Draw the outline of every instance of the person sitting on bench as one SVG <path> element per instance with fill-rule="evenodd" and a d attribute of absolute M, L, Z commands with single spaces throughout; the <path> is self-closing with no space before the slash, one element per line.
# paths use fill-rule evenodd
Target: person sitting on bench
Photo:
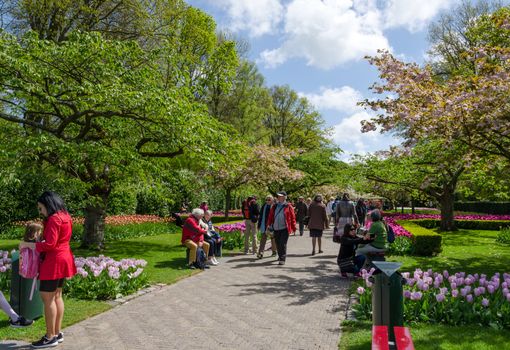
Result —
<path fill-rule="evenodd" d="M 368 232 L 373 240 L 371 243 L 362 246 L 357 249 L 356 255 L 366 255 L 370 253 L 384 253 L 386 250 L 387 232 L 386 227 L 382 219 L 381 213 L 377 208 L 370 213 L 372 223 Z"/>

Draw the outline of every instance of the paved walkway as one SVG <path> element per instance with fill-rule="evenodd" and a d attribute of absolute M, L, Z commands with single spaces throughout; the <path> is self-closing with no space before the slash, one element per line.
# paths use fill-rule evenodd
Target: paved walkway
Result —
<path fill-rule="evenodd" d="M 275 349 L 337 349 L 340 335 L 340 323 L 346 312 L 348 282 L 339 278 L 336 263 L 338 245 L 332 242 L 330 230 L 324 236 L 324 253 L 311 256 L 311 239 L 306 231 L 304 236 L 289 237 L 287 264 L 279 267 L 274 258 L 268 257 L 258 261 L 254 255 L 241 255 L 221 259 L 222 264 L 174 284 L 132 300 L 109 311 L 64 329 L 66 341 L 57 348 L 82 350 L 93 349 Z M 11 342 L 4 342 L 0 349 L 26 349 Z"/>

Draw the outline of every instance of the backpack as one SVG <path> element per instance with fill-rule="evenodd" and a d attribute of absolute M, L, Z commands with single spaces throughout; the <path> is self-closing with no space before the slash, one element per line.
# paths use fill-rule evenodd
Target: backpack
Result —
<path fill-rule="evenodd" d="M 334 217 L 336 216 L 336 208 L 339 201 L 335 200 L 331 207 L 332 213 L 331 215 Z"/>
<path fill-rule="evenodd" d="M 249 204 L 248 200 L 244 200 L 242 203 L 242 212 L 244 219 L 250 219 L 250 212 L 249 208 L 250 202 Z"/>
<path fill-rule="evenodd" d="M 40 257 L 40 253 L 33 249 L 24 247 L 20 250 L 19 257 L 19 273 L 21 277 L 29 279 L 33 279 L 32 284 L 29 300 L 32 300 L 36 285 L 39 272 Z"/>
<path fill-rule="evenodd" d="M 202 247 L 197 247 L 196 259 L 195 263 L 195 267 L 200 268 L 198 269 L 204 270 L 206 265 L 207 259 L 205 252 Z"/>
<path fill-rule="evenodd" d="M 388 223 L 387 228 L 387 240 L 389 243 L 393 243 L 395 240 L 395 234 L 393 229 Z"/>

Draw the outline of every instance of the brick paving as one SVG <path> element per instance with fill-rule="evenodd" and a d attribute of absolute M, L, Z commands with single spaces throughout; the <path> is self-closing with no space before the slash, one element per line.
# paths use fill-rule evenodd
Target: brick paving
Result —
<path fill-rule="evenodd" d="M 312 349 L 337 349 L 340 335 L 340 321 L 344 318 L 347 304 L 349 282 L 339 278 L 336 260 L 338 245 L 332 242 L 331 231 L 327 231 L 324 238 L 323 254 L 311 255 L 311 239 L 306 231 L 304 236 L 293 236 L 289 237 L 287 263 L 280 267 L 268 251 L 262 260 L 257 260 L 254 255 L 240 255 L 221 259 L 221 264 L 201 273 L 132 300 L 113 309 L 65 329 L 65 342 L 57 348 L 82 350 L 93 349 Z M 7 341 L 0 345 L 0 349 L 26 349 L 22 344 Z"/>

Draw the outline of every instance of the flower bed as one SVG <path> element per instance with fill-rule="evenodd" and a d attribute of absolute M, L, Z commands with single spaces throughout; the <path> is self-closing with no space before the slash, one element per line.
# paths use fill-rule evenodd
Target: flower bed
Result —
<path fill-rule="evenodd" d="M 407 282 L 404 286 L 404 318 L 407 323 L 418 321 L 440 323 L 452 325 L 477 324 L 500 329 L 505 328 L 510 330 L 510 273 L 497 273 L 490 277 L 483 274 L 468 274 L 461 272 L 451 275 L 446 270 L 441 273 L 417 269 L 412 273 L 401 273 Z M 371 319 L 371 283 L 368 278 L 374 273 L 374 269 L 369 271 L 363 270 L 362 274 L 366 288 L 360 287 L 356 290 L 360 296 L 360 302 L 355 308 L 358 319 Z"/>
<path fill-rule="evenodd" d="M 72 278 L 66 281 L 64 285 L 64 289 L 66 296 L 80 299 L 88 299 L 107 300 L 131 294 L 148 285 L 148 278 L 143 268 L 148 263 L 144 260 L 132 259 L 124 259 L 117 261 L 111 258 L 101 255 L 97 257 L 75 257 L 75 263 L 77 267 L 77 274 Z M 12 266 L 8 251 L 0 251 L 0 290 L 8 291 L 10 287 L 11 274 Z"/>
<path fill-rule="evenodd" d="M 105 224 L 108 225 L 116 226 L 132 224 L 149 223 L 166 223 L 175 221 L 175 219 L 171 217 L 162 217 L 155 215 L 114 215 L 105 217 Z M 41 222 L 41 219 L 34 219 L 36 220 L 14 222 L 13 225 L 16 226 L 26 226 L 27 223 L 35 221 Z M 72 217 L 73 223 L 80 225 L 84 224 L 84 217 Z"/>
<path fill-rule="evenodd" d="M 218 225 L 217 230 L 222 234 L 223 238 L 223 248 L 230 250 L 240 249 L 244 247 L 244 232 L 246 227 L 244 222 L 239 223 Z"/>
<path fill-rule="evenodd" d="M 97 257 L 76 257 L 75 262 L 77 269 L 77 274 L 71 279 L 66 282 L 64 287 L 66 296 L 83 299 L 90 299 L 105 300 L 112 299 L 131 294 L 148 285 L 148 279 L 143 270 L 147 263 L 145 260 L 131 259 L 124 259 L 117 261 L 111 258 L 101 255 Z"/>

